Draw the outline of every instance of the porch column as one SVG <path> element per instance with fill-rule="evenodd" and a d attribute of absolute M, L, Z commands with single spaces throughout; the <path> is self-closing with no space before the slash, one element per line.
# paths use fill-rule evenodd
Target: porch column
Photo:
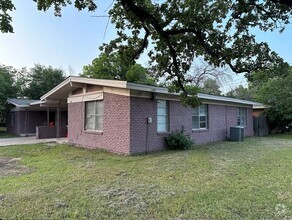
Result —
<path fill-rule="evenodd" d="M 49 121 L 49 108 L 47 108 L 47 125 L 48 127 L 50 122 Z"/>
<path fill-rule="evenodd" d="M 59 138 L 60 136 L 60 104 L 58 103 L 56 115 L 56 137 Z"/>

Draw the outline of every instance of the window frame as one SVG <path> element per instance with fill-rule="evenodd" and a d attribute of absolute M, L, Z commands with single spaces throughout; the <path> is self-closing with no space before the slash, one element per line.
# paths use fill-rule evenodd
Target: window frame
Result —
<path fill-rule="evenodd" d="M 16 112 L 12 111 L 10 113 L 10 126 L 13 127 L 15 126 L 15 113 Z"/>
<path fill-rule="evenodd" d="M 157 133 L 160 133 L 169 132 L 170 128 L 169 106 L 169 101 L 167 100 L 157 100 Z M 165 120 L 165 124 L 164 122 L 166 129 L 167 130 L 159 130 L 160 127 L 159 124 L 162 124 L 158 122 L 160 121 L 159 118 L 163 118 L 164 116 Z M 162 103 L 160 102 L 165 102 L 165 112 L 164 114 L 160 114 L 159 108 L 163 108 L 160 106 L 159 107 L 159 103 Z"/>
<path fill-rule="evenodd" d="M 95 100 L 93 101 L 86 101 L 85 104 L 85 110 L 84 114 L 85 118 L 84 123 L 84 129 L 85 131 L 94 132 L 98 132 L 103 131 L 104 119 L 104 101 L 102 100 Z M 89 117 L 93 117 L 93 119 L 94 129 L 88 128 L 88 123 Z M 93 113 L 90 114 L 87 112 L 89 103 L 93 103 L 94 107 L 93 109 Z M 97 108 L 98 103 L 102 103 L 101 109 L 101 112 L 98 112 L 98 106 Z M 97 118 L 101 119 L 101 122 L 99 123 L 97 123 L 98 119 Z M 101 124 L 101 126 L 98 126 L 98 124 Z"/>
<path fill-rule="evenodd" d="M 192 130 L 205 130 L 209 129 L 209 118 L 208 120 L 209 114 L 209 108 L 208 104 L 202 104 L 202 105 L 195 107 L 197 108 L 192 108 Z M 194 127 L 194 118 L 197 118 L 198 126 L 199 127 Z M 204 105 L 204 114 L 201 114 L 201 109 Z M 201 127 L 201 123 L 205 123 L 205 127 Z M 201 117 L 205 117 L 205 120 L 201 120 Z"/>
<path fill-rule="evenodd" d="M 238 107 L 237 110 L 237 126 L 246 127 L 247 125 L 247 108 L 242 107 Z"/>

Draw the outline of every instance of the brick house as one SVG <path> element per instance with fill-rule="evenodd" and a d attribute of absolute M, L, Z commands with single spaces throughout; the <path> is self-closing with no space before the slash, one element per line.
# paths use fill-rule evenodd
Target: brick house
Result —
<path fill-rule="evenodd" d="M 61 83 L 46 94 L 41 97 L 41 101 L 44 103 L 56 101 L 68 103 L 68 140 L 70 144 L 90 148 L 101 148 L 113 152 L 125 154 L 136 154 L 161 150 L 165 149 L 164 137 L 171 131 L 179 129 L 183 126 L 185 130 L 197 144 L 202 144 L 215 141 L 221 141 L 229 138 L 229 131 L 231 126 L 244 126 L 244 132 L 245 136 L 253 136 L 253 124 L 252 111 L 254 102 L 225 97 L 202 94 L 197 94 L 202 102 L 202 105 L 194 109 L 182 106 L 178 94 L 170 94 L 166 88 L 157 87 L 131 83 L 124 81 L 94 79 L 70 76 Z"/>

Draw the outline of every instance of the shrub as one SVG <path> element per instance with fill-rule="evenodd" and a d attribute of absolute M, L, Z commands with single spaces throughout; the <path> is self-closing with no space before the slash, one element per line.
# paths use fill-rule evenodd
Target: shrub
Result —
<path fill-rule="evenodd" d="M 179 130 L 173 131 L 166 137 L 165 138 L 166 145 L 168 149 L 173 150 L 185 150 L 190 149 L 193 145 L 194 143 L 190 137 L 190 136 L 185 134 L 185 131 L 183 127 Z"/>

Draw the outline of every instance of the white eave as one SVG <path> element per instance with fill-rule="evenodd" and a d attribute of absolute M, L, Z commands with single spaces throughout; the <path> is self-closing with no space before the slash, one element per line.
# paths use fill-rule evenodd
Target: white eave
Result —
<path fill-rule="evenodd" d="M 146 85 L 126 82 L 127 81 L 112 80 L 98 79 L 88 78 L 82 77 L 70 76 L 61 83 L 47 93 L 42 96 L 40 100 L 44 101 L 48 98 L 59 99 L 57 98 L 63 99 L 67 98 L 70 91 L 79 87 L 79 88 L 88 84 L 108 87 L 117 88 L 140 91 L 157 93 L 159 94 L 180 95 L 177 93 L 169 93 L 167 88 Z M 198 98 L 203 100 L 207 100 L 221 102 L 233 103 L 245 105 L 258 106 L 264 105 L 261 103 L 250 101 L 232 98 L 228 97 L 220 96 L 209 95 L 209 94 L 198 93 Z M 42 104 L 36 102 L 35 104 Z"/>
<path fill-rule="evenodd" d="M 43 96 L 39 99 L 44 100 L 49 97 L 52 96 L 60 91 L 64 91 L 68 92 L 72 90 L 72 88 L 76 85 L 87 84 L 103 86 L 118 88 L 126 88 L 126 86 L 127 82 L 125 81 L 111 80 L 97 79 L 81 77 L 69 76 L 69 77 L 55 87 L 47 93 L 43 95 Z"/>
<path fill-rule="evenodd" d="M 256 106 L 261 106 L 264 104 L 260 103 L 246 100 L 244 100 L 233 98 L 228 97 L 211 95 L 202 93 L 199 93 L 197 94 L 199 99 L 209 100 L 221 102 L 227 102 L 241 104 Z M 180 95 L 177 93 L 169 93 L 167 88 L 158 87 L 145 85 L 132 83 L 127 83 L 127 88 L 129 89 L 141 91 L 159 93 L 165 94 Z"/>
<path fill-rule="evenodd" d="M 198 97 L 201 99 L 212 100 L 214 101 L 229 102 L 241 104 L 243 104 L 255 106 L 262 105 L 262 103 L 255 102 L 246 100 L 244 100 L 233 98 L 221 96 L 216 96 L 207 94 L 199 93 L 198 92 Z"/>
<path fill-rule="evenodd" d="M 34 102 L 30 103 L 30 106 L 35 105 L 39 105 L 45 103 L 45 101 L 42 101 L 41 100 Z"/>

